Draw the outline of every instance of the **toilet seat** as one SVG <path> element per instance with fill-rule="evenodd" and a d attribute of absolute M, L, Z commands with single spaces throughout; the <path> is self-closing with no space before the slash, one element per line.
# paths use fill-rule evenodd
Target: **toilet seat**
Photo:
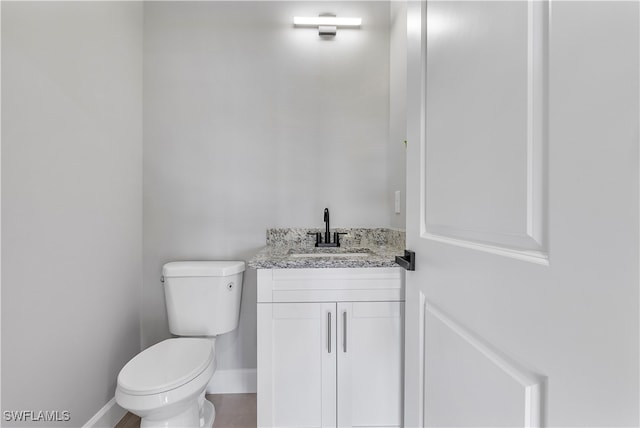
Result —
<path fill-rule="evenodd" d="M 118 388 L 124 393 L 132 395 L 151 395 L 169 391 L 186 384 L 198 376 L 210 366 L 214 358 L 214 353 L 211 340 L 200 338 L 177 338 L 165 340 L 143 351 L 125 365 L 118 376 Z"/>

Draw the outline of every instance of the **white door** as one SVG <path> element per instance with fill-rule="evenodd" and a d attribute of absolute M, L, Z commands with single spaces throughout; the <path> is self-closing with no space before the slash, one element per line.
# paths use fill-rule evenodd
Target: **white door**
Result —
<path fill-rule="evenodd" d="M 639 426 L 639 280 L 638 151 L 639 9 L 637 1 L 433 1 L 408 3 L 408 80 L 407 247 L 416 252 L 416 271 L 406 273 L 405 427 L 440 426 Z"/>
<path fill-rule="evenodd" d="M 337 307 L 337 364 L 338 427 L 400 427 L 402 422 L 403 358 L 402 360 L 404 306 L 404 302 L 338 302 Z"/>

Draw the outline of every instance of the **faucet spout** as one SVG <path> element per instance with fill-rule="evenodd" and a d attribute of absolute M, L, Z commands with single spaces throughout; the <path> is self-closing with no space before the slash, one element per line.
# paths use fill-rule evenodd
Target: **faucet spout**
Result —
<path fill-rule="evenodd" d="M 330 231 L 329 233 L 330 227 L 329 216 L 329 212 L 328 208 L 325 208 L 324 212 L 325 232 L 325 243 L 328 244 L 330 243 Z"/>

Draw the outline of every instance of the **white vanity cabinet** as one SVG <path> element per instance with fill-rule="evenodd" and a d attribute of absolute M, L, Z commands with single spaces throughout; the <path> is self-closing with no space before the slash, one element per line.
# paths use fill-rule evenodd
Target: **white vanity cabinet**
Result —
<path fill-rule="evenodd" d="M 338 269 L 258 269 L 257 341 L 258 351 L 258 427 L 400 427 L 402 419 L 402 382 L 404 298 L 404 274 L 401 268 L 346 268 Z"/>

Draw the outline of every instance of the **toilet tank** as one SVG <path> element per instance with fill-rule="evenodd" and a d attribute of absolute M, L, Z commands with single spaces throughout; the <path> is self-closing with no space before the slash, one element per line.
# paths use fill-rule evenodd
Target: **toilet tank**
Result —
<path fill-rule="evenodd" d="M 181 261 L 164 264 L 162 271 L 168 320 L 171 333 L 180 336 L 216 336 L 234 330 L 238 326 L 242 288 L 243 274 L 246 264 L 242 261 Z"/>

